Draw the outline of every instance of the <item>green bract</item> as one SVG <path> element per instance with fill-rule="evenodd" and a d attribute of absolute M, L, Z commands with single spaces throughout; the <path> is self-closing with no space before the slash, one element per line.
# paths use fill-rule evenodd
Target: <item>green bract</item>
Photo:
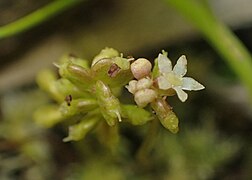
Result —
<path fill-rule="evenodd" d="M 109 126 L 113 126 L 119 121 L 121 121 L 121 112 L 120 103 L 118 99 L 113 95 L 109 87 L 99 80 L 96 84 L 95 86 L 95 90 L 98 103 L 100 107 L 100 110 L 104 118 L 107 122 Z"/>
<path fill-rule="evenodd" d="M 96 125 L 101 118 L 100 116 L 95 113 L 90 113 L 90 114 L 86 116 L 77 124 L 73 125 L 69 127 L 69 133 L 68 137 L 64 138 L 63 141 L 65 142 L 75 140 L 73 141 L 77 141 L 83 139 L 89 131 L 91 131 Z"/>
<path fill-rule="evenodd" d="M 76 115 L 82 113 L 86 113 L 97 108 L 98 106 L 97 101 L 94 99 L 73 99 L 68 105 L 67 102 L 63 102 L 60 106 L 60 110 L 62 114 L 64 117 L 68 117 Z"/>
<path fill-rule="evenodd" d="M 115 49 L 106 47 L 105 49 L 101 50 L 101 52 L 97 55 L 95 56 L 92 62 L 92 66 L 102 59 L 108 58 L 112 58 L 117 57 L 119 56 L 119 52 L 116 50 Z"/>
<path fill-rule="evenodd" d="M 77 86 L 79 88 L 82 90 L 86 90 L 90 88 L 90 86 L 94 83 L 94 79 L 91 75 L 90 70 L 79 65 L 75 64 L 71 61 L 70 61 L 63 63 L 59 68 L 59 73 L 61 76 L 62 77 L 67 79 Z"/>
<path fill-rule="evenodd" d="M 134 125 L 142 125 L 149 121 L 153 119 L 152 113 L 135 105 L 123 105 L 121 106 L 122 110 L 122 114 L 123 118 L 129 119 L 127 120 Z"/>
<path fill-rule="evenodd" d="M 54 71 L 50 69 L 45 69 L 47 70 L 43 70 L 38 73 L 37 76 L 36 81 L 37 79 L 37 84 L 39 85 L 41 89 L 47 92 L 52 98 L 58 102 L 62 102 L 64 99 L 64 94 L 61 93 L 58 87 L 60 86 L 55 86 L 55 81 L 56 83 L 57 79 L 56 73 L 52 72 Z"/>
<path fill-rule="evenodd" d="M 115 146 L 119 138 L 118 132 L 119 126 L 122 122 L 127 122 L 133 125 L 143 125 L 150 121 L 158 119 L 164 127 L 174 133 L 178 133 L 178 119 L 165 99 L 178 93 L 178 89 L 188 87 L 187 89 L 197 90 L 195 81 L 182 82 L 186 69 L 186 61 L 183 55 L 173 70 L 171 68 L 171 62 L 167 57 L 167 53 L 163 51 L 155 61 L 154 67 L 151 71 L 152 65 L 146 58 L 140 58 L 134 61 L 134 58 L 124 58 L 117 50 L 110 48 L 104 48 L 93 60 L 90 67 L 88 66 L 89 62 L 72 55 L 67 56 L 63 56 L 59 62 L 54 64 L 59 68 L 60 79 L 57 79 L 57 73 L 52 70 L 45 70 L 40 72 L 37 77 L 37 84 L 44 90 L 55 100 L 55 103 L 46 105 L 37 110 L 34 114 L 34 118 L 36 122 L 46 127 L 50 127 L 64 120 L 68 122 L 64 125 L 72 124 L 69 128 L 69 135 L 63 141 L 75 141 L 83 139 L 93 128 L 102 142 L 111 149 Z M 125 85 L 129 92 L 134 95 L 134 99 L 137 105 L 123 104 L 119 101 L 123 89 Z M 183 87 L 180 87 L 180 81 Z"/>
<path fill-rule="evenodd" d="M 44 106 L 37 110 L 34 114 L 34 118 L 37 123 L 46 127 L 51 127 L 56 124 L 63 120 L 64 118 L 62 113 L 60 112 L 59 107 L 59 106 L 52 104 L 51 104 Z"/>
<path fill-rule="evenodd" d="M 91 67 L 91 71 L 93 76 L 97 80 L 101 80 L 105 83 L 109 85 L 111 86 L 109 87 L 116 87 L 126 85 L 133 77 L 133 76 L 130 70 L 130 63 L 128 60 L 128 59 L 120 57 L 116 57 L 114 58 L 105 58 L 98 61 Z"/>

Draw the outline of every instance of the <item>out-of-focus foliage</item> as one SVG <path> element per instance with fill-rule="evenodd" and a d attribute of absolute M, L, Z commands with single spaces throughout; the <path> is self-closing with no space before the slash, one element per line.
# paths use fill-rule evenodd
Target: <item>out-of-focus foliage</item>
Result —
<path fill-rule="evenodd" d="M 42 92 L 35 90 L 30 90 L 26 92 L 13 92 L 9 93 L 2 97 L 1 102 L 2 117 L 0 123 L 0 179 L 9 179 L 14 178 L 15 180 L 19 176 L 25 179 L 49 179 L 53 171 L 53 167 L 51 163 L 51 154 L 49 144 L 46 140 L 46 131 L 38 126 L 32 122 L 32 116 L 31 112 L 49 100 Z"/>
<path fill-rule="evenodd" d="M 197 36 L 190 36 L 196 34 L 192 27 L 184 22 L 179 15 L 168 9 L 163 1 L 129 1 L 98 1 L 88 3 L 67 12 L 65 14 L 19 36 L 8 39 L 0 44 L 0 54 L 5 54 L 0 59 L 1 63 L 0 126 L 0 179 L 6 180 L 19 179 L 45 179 L 68 179 L 72 180 L 93 179 L 212 179 L 252 179 L 251 108 L 247 102 L 248 98 L 236 75 L 232 71 L 212 49 Z M 174 107 L 182 122 L 180 132 L 176 135 L 172 135 L 163 129 L 147 110 L 142 112 L 144 119 L 134 113 L 136 106 L 122 107 L 122 115 L 131 116 L 128 122 L 119 127 L 109 128 L 105 121 L 90 132 L 89 126 L 85 126 L 90 133 L 86 134 L 82 127 L 82 119 L 69 119 L 49 129 L 45 129 L 35 124 L 31 114 L 40 106 L 50 103 L 54 104 L 53 108 L 58 108 L 55 102 L 62 103 L 69 91 L 62 87 L 72 87 L 75 97 L 87 97 L 90 93 L 84 93 L 73 88 L 67 79 L 60 80 L 50 87 L 54 101 L 50 100 L 45 94 L 36 90 L 34 86 L 24 88 L 20 86 L 32 81 L 37 70 L 46 64 L 56 60 L 62 54 L 71 51 L 81 56 L 90 58 L 105 46 L 112 46 L 130 55 L 145 56 L 150 59 L 154 59 L 159 51 L 164 48 L 170 52 L 169 57 L 176 59 L 182 54 L 186 54 L 190 61 L 188 69 L 190 69 L 189 76 L 196 77 L 208 88 L 198 96 L 191 93 L 187 103 L 180 106 L 175 99 L 171 98 L 168 102 Z M 21 16 L 16 15 L 16 8 L 9 14 L 7 6 L 11 1 L 16 7 L 24 10 L 22 16 L 29 12 L 19 2 L 4 0 L 0 4 L 6 15 L 13 14 L 12 18 L 1 17 L 3 24 Z M 251 24 L 244 24 L 243 29 L 236 31 L 251 51 Z M 61 114 L 50 111 L 46 118 L 38 120 L 47 127 L 51 127 L 59 122 Z M 68 127 L 72 125 L 83 133 L 71 136 L 75 138 L 86 138 L 77 142 L 61 142 L 67 133 Z M 250 9 L 248 0 L 246 4 L 240 5 L 241 1 L 235 1 L 239 6 L 222 6 L 228 9 L 218 11 L 228 16 L 233 13 L 232 8 L 241 12 L 244 6 Z M 132 97 L 125 93 L 120 99 L 123 103 L 133 102 Z M 50 70 L 47 79 L 57 80 L 59 76 Z M 212 38 L 222 43 L 222 36 L 213 34 Z M 245 77 L 251 80 L 251 72 L 241 71 Z M 226 53 L 237 52 L 229 48 L 224 48 Z M 55 86 L 60 87 L 63 94 L 57 93 Z M 47 0 L 39 0 L 38 4 L 46 4 Z M 74 100 L 70 103 L 74 106 L 79 102 Z M 207 25 L 214 26 L 208 21 L 202 21 Z M 113 93 L 117 94 L 120 90 L 114 88 Z M 89 64 L 77 64 L 85 68 Z M 65 115 L 70 117 L 71 113 L 64 111 Z M 238 22 L 243 22 L 235 18 L 230 18 Z M 66 101 L 62 108 L 68 107 Z M 9 87 L 20 87 L 14 90 Z M 204 7 L 210 8 L 205 2 Z M 191 6 L 185 6 L 189 11 Z M 220 3 L 232 2 L 228 0 Z M 211 27 L 207 29 L 211 34 Z M 158 128 L 160 133 L 154 132 Z M 172 2 L 183 2 L 178 0 Z M 183 1 L 189 3 L 193 1 Z M 130 124 L 143 126 L 133 126 Z"/>
<path fill-rule="evenodd" d="M 178 137 L 174 136 L 163 136 L 158 148 L 163 148 L 166 150 L 159 154 L 163 154 L 159 157 L 162 159 L 166 159 L 169 169 L 169 173 L 165 175 L 166 179 L 193 179 L 209 179 L 213 178 L 216 173 L 218 173 L 219 168 L 230 161 L 232 157 L 236 156 L 241 145 L 237 139 L 233 138 L 221 137 L 217 130 L 212 127 L 207 126 L 205 122 L 205 125 L 201 127 L 197 128 L 184 129 L 182 133 Z"/>
<path fill-rule="evenodd" d="M 156 135 L 151 147 L 141 158 L 137 158 L 140 150 L 144 143 L 147 134 L 152 133 L 148 129 L 150 124 L 141 127 L 123 126 L 120 129 L 120 136 L 113 139 L 107 137 L 117 135 L 118 128 L 108 132 L 108 126 L 105 122 L 99 126 L 95 132 L 99 131 L 104 133 L 90 133 L 86 139 L 77 143 L 63 145 L 62 139 L 66 131 L 67 123 L 49 131 L 60 137 L 54 142 L 50 141 L 48 135 L 48 130 L 42 129 L 33 122 L 32 117 L 32 113 L 36 108 L 49 102 L 48 97 L 40 91 L 26 90 L 24 92 L 14 91 L 2 96 L 1 103 L 2 117 L 0 123 L 1 127 L 0 156 L 1 160 L 0 169 L 0 178 L 5 179 L 21 176 L 27 179 L 36 177 L 36 179 L 47 179 L 51 177 L 60 179 L 115 179 L 210 179 L 218 176 L 226 165 L 235 162 L 234 160 L 244 151 L 245 142 L 240 140 L 236 137 L 228 137 L 214 127 L 214 123 L 215 119 L 211 116 L 211 111 L 207 111 L 209 114 L 200 113 L 200 117 L 204 123 L 200 126 L 199 124 L 194 127 L 183 125 L 181 131 L 178 135 L 172 135 L 163 129 Z M 251 177 L 249 168 L 251 165 L 250 158 L 252 153 L 248 145 L 246 153 L 247 160 L 244 162 L 243 177 Z M 50 148 L 57 149 L 57 144 L 61 144 L 60 152 L 63 151 L 64 158 L 68 158 L 72 156 L 73 160 L 64 164 L 61 163 L 63 156 L 55 158 L 53 153 Z M 187 109 L 193 112 L 193 107 L 191 106 Z M 133 117 L 138 122 L 138 117 Z M 60 175 L 56 172 L 60 171 Z"/>
<path fill-rule="evenodd" d="M 59 175 L 53 174 L 61 165 L 56 165 L 58 160 L 54 159 L 52 152 L 49 148 L 48 143 L 47 132 L 36 125 L 31 118 L 33 110 L 42 105 L 48 103 L 48 97 L 39 91 L 27 91 L 25 92 L 11 92 L 1 98 L 2 115 L 1 126 L 0 156 L 1 160 L 0 177 L 4 179 L 21 176 L 27 179 L 47 179 L 50 177 L 58 177 L 69 180 L 82 179 L 130 179 L 134 178 L 141 179 L 206 179 L 213 178 L 222 166 L 233 161 L 233 158 L 238 156 L 242 148 L 243 141 L 239 141 L 236 137 L 228 138 L 221 134 L 213 125 L 214 119 L 202 116 L 204 122 L 202 126 L 182 128 L 182 131 L 177 135 L 169 135 L 162 128 L 159 135 L 156 137 L 150 152 L 141 157 L 144 159 L 135 158 L 138 152 L 139 147 L 134 150 L 133 146 L 138 146 L 129 134 L 122 133 L 117 147 L 110 151 L 105 147 L 112 147 L 108 144 L 101 145 L 93 138 L 94 134 L 92 134 L 84 141 L 77 143 L 69 149 L 63 151 L 69 151 L 70 155 L 75 151 L 75 162 L 62 165 L 65 170 Z M 142 130 L 135 128 L 129 131 L 128 126 L 121 129 L 122 132 L 132 131 L 131 133 L 142 141 L 146 135 L 147 126 L 145 125 Z M 103 138 L 102 143 L 107 137 L 98 137 L 98 139 Z M 53 144 L 50 148 L 56 148 Z M 108 133 L 107 128 L 103 129 Z M 247 164 L 250 165 L 248 158 Z M 100 125 L 99 129 L 103 128 Z"/>
<path fill-rule="evenodd" d="M 101 179 L 109 179 L 113 177 L 115 179 L 172 179 L 190 180 L 197 179 L 212 179 L 221 167 L 232 160 L 232 157 L 237 156 L 241 146 L 238 140 L 234 138 L 220 137 L 215 128 L 205 124 L 199 128 L 192 128 L 184 129 L 184 131 L 178 135 L 166 136 L 166 132 L 162 131 L 160 136 L 156 140 L 154 149 L 151 155 L 144 157 L 146 158 L 143 164 L 142 163 L 131 158 L 126 161 L 127 157 L 131 157 L 127 149 L 124 150 L 127 155 L 121 156 L 124 154 L 118 154 L 119 156 L 115 158 L 106 156 L 106 154 L 100 154 L 95 157 L 90 157 L 87 159 L 80 165 L 75 164 L 69 172 L 70 176 L 66 179 L 88 179 L 92 178 Z M 122 143 L 122 148 L 126 148 L 126 144 Z"/>

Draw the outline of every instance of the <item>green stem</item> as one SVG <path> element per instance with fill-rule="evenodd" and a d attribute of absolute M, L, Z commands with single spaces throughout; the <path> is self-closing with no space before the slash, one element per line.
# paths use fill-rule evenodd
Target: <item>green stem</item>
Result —
<path fill-rule="evenodd" d="M 200 3 L 193 0 L 164 0 L 168 3 L 174 7 L 189 20 L 192 22 L 203 35 L 205 38 L 216 50 L 229 65 L 238 76 L 243 84 L 246 86 L 249 91 L 252 102 L 252 80 L 251 76 L 252 70 L 252 58 L 249 52 L 246 48 L 241 42 L 232 32 L 232 31 L 221 22 L 217 20 L 209 10 L 205 6 Z"/>
<path fill-rule="evenodd" d="M 82 1 L 83 0 L 56 0 L 42 8 L 37 10 L 26 16 L 21 18 L 20 19 L 8 24 L 1 27 L 0 28 L 0 40 L 17 34 L 23 32 L 28 29 L 35 26 L 48 19 L 65 10 Z"/>
<path fill-rule="evenodd" d="M 153 148 L 158 136 L 158 132 L 160 125 L 159 127 L 159 122 L 157 118 L 154 118 L 150 124 L 150 127 L 149 127 L 147 135 L 144 140 L 137 152 L 136 157 L 139 162 L 144 165 L 147 165 L 148 163 L 148 156 L 151 151 Z"/>

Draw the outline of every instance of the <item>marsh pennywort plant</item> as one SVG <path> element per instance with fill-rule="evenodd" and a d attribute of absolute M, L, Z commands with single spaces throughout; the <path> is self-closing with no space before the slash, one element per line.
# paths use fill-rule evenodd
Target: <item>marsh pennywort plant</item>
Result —
<path fill-rule="evenodd" d="M 113 135 L 112 139 L 116 137 L 114 135 L 120 123 L 128 122 L 134 125 L 142 125 L 150 121 L 154 121 L 158 119 L 164 127 L 173 133 L 177 133 L 179 128 L 178 126 L 179 122 L 177 117 L 170 106 L 167 101 L 167 97 L 177 94 L 182 103 L 187 99 L 187 94 L 182 90 L 201 90 L 205 87 L 191 78 L 183 77 L 187 71 L 187 61 L 184 55 L 179 58 L 173 69 L 171 62 L 164 51 L 158 55 L 153 68 L 149 60 L 143 58 L 135 59 L 131 57 L 125 58 L 114 49 L 110 48 L 105 48 L 94 58 L 89 68 L 88 61 L 76 57 L 71 55 L 63 58 L 57 63 L 55 63 L 59 70 L 60 79 L 57 79 L 57 75 L 53 71 L 47 70 L 40 72 L 37 77 L 37 82 L 41 89 L 46 90 L 58 104 L 50 104 L 37 110 L 34 114 L 34 118 L 37 123 L 50 127 L 66 119 L 70 120 L 69 134 L 63 141 L 75 141 L 83 139 L 88 132 L 95 128 L 99 129 L 104 132 L 111 131 Z M 125 87 L 133 94 L 136 105 L 132 104 L 122 104 L 118 98 Z M 104 128 L 96 128 L 101 126 Z"/>

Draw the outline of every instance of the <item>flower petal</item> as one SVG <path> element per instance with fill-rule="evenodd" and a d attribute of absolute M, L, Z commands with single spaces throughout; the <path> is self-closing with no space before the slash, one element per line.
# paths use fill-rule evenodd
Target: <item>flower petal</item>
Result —
<path fill-rule="evenodd" d="M 168 81 L 166 77 L 164 76 L 159 76 L 157 79 L 159 88 L 165 90 L 170 89 L 172 86 Z"/>
<path fill-rule="evenodd" d="M 167 56 L 168 55 L 161 54 L 161 52 L 158 56 L 158 66 L 160 73 L 166 74 L 172 71 L 172 64 L 170 60 Z"/>
<path fill-rule="evenodd" d="M 181 88 L 182 87 L 180 87 L 176 86 L 178 87 L 173 87 L 173 88 L 176 92 L 178 96 L 179 99 L 183 102 L 185 102 L 188 97 L 187 93 L 184 92 Z"/>
<path fill-rule="evenodd" d="M 176 75 L 178 75 L 182 77 L 186 74 L 187 70 L 187 60 L 185 55 L 182 55 L 177 61 L 176 65 L 174 66 L 173 71 Z"/>
<path fill-rule="evenodd" d="M 193 90 L 195 91 L 204 89 L 205 87 L 201 84 L 192 78 L 188 77 L 183 77 L 185 78 L 182 78 L 183 83 L 182 88 L 184 90 L 191 90 L 189 91 Z"/>

